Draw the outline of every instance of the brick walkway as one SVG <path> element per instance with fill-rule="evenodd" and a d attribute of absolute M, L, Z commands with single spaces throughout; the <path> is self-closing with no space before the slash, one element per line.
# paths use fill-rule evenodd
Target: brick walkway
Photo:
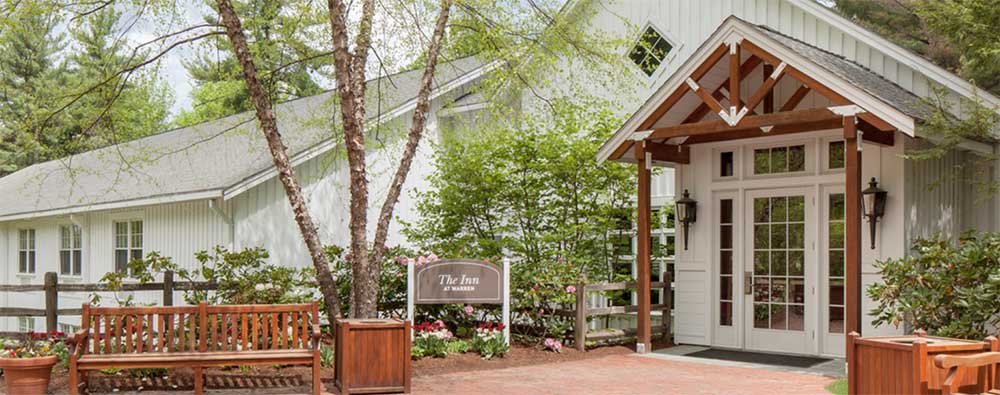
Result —
<path fill-rule="evenodd" d="M 618 355 L 585 360 L 487 371 L 480 371 L 413 378 L 413 394 L 642 394 L 827 394 L 825 387 L 834 379 L 821 376 L 736 367 L 671 361 L 630 355 Z"/>

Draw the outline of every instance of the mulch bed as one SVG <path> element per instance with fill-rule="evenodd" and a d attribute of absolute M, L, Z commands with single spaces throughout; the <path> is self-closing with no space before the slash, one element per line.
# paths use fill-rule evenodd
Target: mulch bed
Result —
<path fill-rule="evenodd" d="M 544 350 L 540 347 L 515 344 L 505 357 L 484 361 L 477 353 L 453 354 L 445 358 L 426 358 L 412 362 L 413 378 L 445 374 L 495 369 L 580 360 L 635 352 L 632 346 L 612 345 L 593 348 L 584 353 L 565 346 L 560 354 Z M 205 368 L 206 388 L 217 389 L 248 390 L 308 388 L 311 378 L 311 368 L 296 366 L 286 367 L 258 366 L 243 370 L 236 368 Z M 193 377 L 191 369 L 173 369 L 145 378 L 134 377 L 125 372 L 112 373 L 91 372 L 89 387 L 92 392 L 167 391 L 191 391 L 193 387 Z M 58 365 L 53 372 L 49 393 L 62 394 L 68 391 L 68 370 Z M 333 386 L 334 368 L 322 368 L 323 381 L 329 389 Z M 5 388 L 1 377 L 0 388 Z M 658 349 L 666 344 L 656 344 Z"/>

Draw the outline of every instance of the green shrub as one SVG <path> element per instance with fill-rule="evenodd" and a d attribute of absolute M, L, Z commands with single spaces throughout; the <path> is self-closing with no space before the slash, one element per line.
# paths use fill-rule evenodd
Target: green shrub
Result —
<path fill-rule="evenodd" d="M 448 342 L 447 341 L 446 353 L 465 353 L 471 351 L 472 345 L 467 341 L 459 339 L 454 339 Z"/>
<path fill-rule="evenodd" d="M 472 349 L 481 355 L 482 359 L 490 359 L 498 357 L 503 357 L 509 350 L 509 346 L 506 344 L 503 332 L 503 324 L 484 323 L 477 326 L 472 342 Z"/>
<path fill-rule="evenodd" d="M 335 360 L 335 353 L 333 348 L 329 346 L 323 345 L 320 351 L 321 355 L 320 356 L 321 366 L 325 368 L 330 368 L 334 366 Z"/>
<path fill-rule="evenodd" d="M 871 312 L 876 318 L 873 323 L 877 325 L 909 323 L 913 329 L 923 329 L 936 335 L 972 339 L 981 339 L 990 334 L 1000 323 L 1000 233 L 975 234 L 966 232 L 957 243 L 938 236 L 914 241 L 912 256 L 876 262 L 876 266 L 881 274 L 884 283 L 871 284 L 867 289 L 867 295 L 879 305 Z"/>

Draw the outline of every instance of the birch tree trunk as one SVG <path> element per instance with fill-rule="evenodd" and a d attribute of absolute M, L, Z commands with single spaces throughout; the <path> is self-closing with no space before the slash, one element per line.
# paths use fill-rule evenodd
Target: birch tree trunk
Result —
<path fill-rule="evenodd" d="M 326 311 L 331 322 L 340 315 L 340 306 L 335 282 L 330 271 L 329 263 L 313 221 L 305 203 L 301 188 L 289 159 L 287 151 L 278 130 L 270 98 L 262 86 L 239 19 L 234 10 L 230 0 L 216 0 L 218 11 L 235 54 L 242 68 L 244 79 L 251 96 L 259 123 L 266 140 L 275 166 L 293 212 L 294 218 L 309 252 L 316 272 L 318 284 L 323 295 Z"/>
<path fill-rule="evenodd" d="M 453 0 L 442 0 L 433 35 L 428 50 L 427 63 L 417 97 L 417 103 L 408 140 L 379 217 L 372 254 L 368 253 L 367 222 L 369 198 L 366 168 L 364 127 L 365 113 L 365 66 L 371 42 L 370 38 L 374 4 L 374 0 L 365 0 L 362 6 L 362 15 L 353 55 L 349 49 L 346 20 L 346 6 L 342 0 L 328 0 L 333 47 L 333 55 L 345 145 L 350 172 L 351 197 L 350 202 L 350 219 L 352 282 L 351 316 L 361 318 L 376 317 L 382 259 L 389 223 L 425 125 L 434 73 L 442 40 Z"/>

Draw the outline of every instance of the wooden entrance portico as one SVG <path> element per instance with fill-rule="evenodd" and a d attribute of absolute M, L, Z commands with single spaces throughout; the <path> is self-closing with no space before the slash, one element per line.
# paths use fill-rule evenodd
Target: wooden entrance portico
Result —
<path fill-rule="evenodd" d="M 846 148 L 844 176 L 846 211 L 845 334 L 861 331 L 862 166 L 861 142 L 892 147 L 896 131 L 912 137 L 917 118 L 915 107 L 900 101 L 913 99 L 912 94 L 882 80 L 867 70 L 841 58 L 820 59 L 820 54 L 811 54 L 807 51 L 823 51 L 759 26 L 731 17 L 691 56 L 599 152 L 599 160 L 634 162 L 637 166 L 637 249 L 638 315 L 637 348 L 640 352 L 651 351 L 650 294 L 650 214 L 651 210 L 650 169 L 654 165 L 683 166 L 691 163 L 691 147 L 701 144 L 842 128 Z M 785 89 L 780 101 L 776 89 L 780 83 Z M 678 233 L 678 242 L 690 235 Z M 844 64 L 819 64 L 824 61 Z"/>

